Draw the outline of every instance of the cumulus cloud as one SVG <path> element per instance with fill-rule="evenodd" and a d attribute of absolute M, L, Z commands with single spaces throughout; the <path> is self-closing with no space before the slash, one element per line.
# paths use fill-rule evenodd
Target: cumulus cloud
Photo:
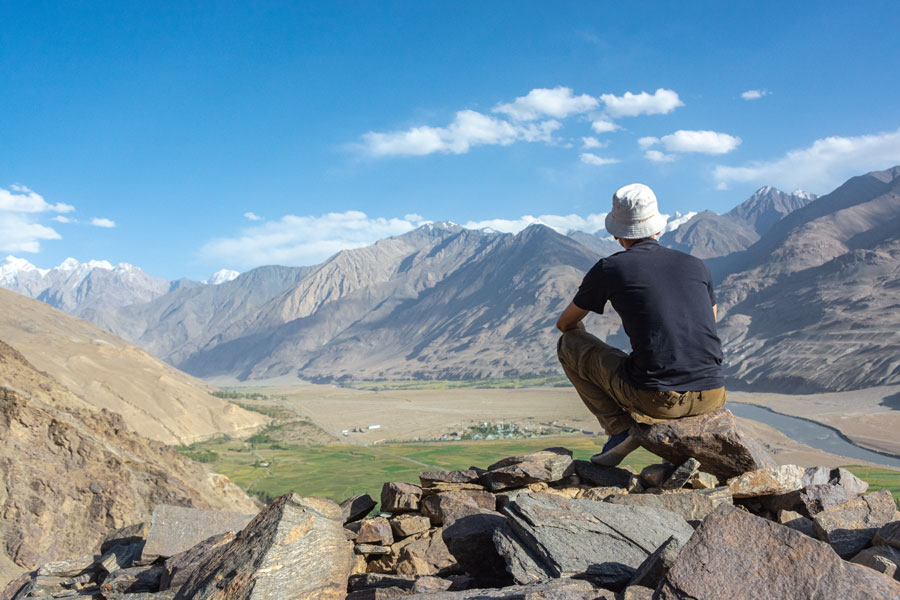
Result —
<path fill-rule="evenodd" d="M 753 90 L 748 90 L 742 93 L 741 96 L 744 100 L 753 100 L 758 99 L 771 94 L 768 90 L 751 89 Z"/>
<path fill-rule="evenodd" d="M 717 166 L 713 173 L 720 189 L 727 189 L 730 183 L 757 183 L 789 189 L 799 188 L 819 193 L 827 193 L 853 175 L 872 170 L 887 168 L 900 163 L 900 128 L 896 131 L 851 137 L 832 136 L 814 141 L 809 147 L 789 151 L 783 157 L 769 161 L 754 161 L 741 166 Z"/>
<path fill-rule="evenodd" d="M 35 221 L 41 213 L 68 213 L 74 210 L 73 206 L 63 203 L 50 204 L 39 194 L 23 185 L 16 184 L 7 189 L 0 188 L 0 251 L 36 253 L 40 251 L 40 241 L 60 239 L 60 235 L 52 228 Z M 68 218 L 57 214 L 54 220 L 69 222 Z"/>
<path fill-rule="evenodd" d="M 585 149 L 603 148 L 609 145 L 609 142 L 602 142 L 594 137 L 582 137 L 582 147 Z"/>
<path fill-rule="evenodd" d="M 78 222 L 75 219 L 68 217 L 60 215 L 56 215 L 50 219 L 57 222 L 66 224 Z"/>
<path fill-rule="evenodd" d="M 247 211 L 243 215 L 247 220 L 254 221 L 259 221 L 263 219 L 263 218 L 259 216 L 252 212 Z"/>
<path fill-rule="evenodd" d="M 540 224 L 548 226 L 564 235 L 570 231 L 577 230 L 593 233 L 604 230 L 606 213 L 600 214 L 590 214 L 585 217 L 573 214 L 567 215 L 541 215 L 537 217 L 529 215 L 525 215 L 515 219 L 492 219 L 477 221 L 470 221 L 462 226 L 469 229 L 482 229 L 486 228 L 505 233 L 517 233 L 531 225 Z"/>
<path fill-rule="evenodd" d="M 614 158 L 601 157 L 589 152 L 585 152 L 580 155 L 580 159 L 582 163 L 599 166 L 618 163 L 621 161 Z"/>
<path fill-rule="evenodd" d="M 394 218 L 370 217 L 361 211 L 349 211 L 340 213 L 330 213 L 319 216 L 305 216 L 287 215 L 277 220 L 247 227 L 238 236 L 211 240 L 200 249 L 199 254 L 202 259 L 218 263 L 224 262 L 239 267 L 253 267 L 266 264 L 305 265 L 317 264 L 340 250 L 363 247 L 385 237 L 402 234 L 422 225 L 424 221 Z M 413 218 L 419 215 L 406 215 Z"/>
<path fill-rule="evenodd" d="M 742 140 L 738 137 L 723 133 L 712 131 L 679 130 L 662 138 L 650 137 L 643 137 L 638 140 L 639 145 L 645 149 L 661 143 L 667 151 L 681 153 L 699 153 L 715 155 L 728 153 L 738 147 Z"/>
<path fill-rule="evenodd" d="M 447 127 L 419 126 L 408 130 L 382 133 L 378 132 L 370 132 L 362 135 L 362 146 L 367 153 L 376 157 L 396 155 L 425 155 L 437 152 L 459 154 L 468 152 L 471 147 L 481 145 L 498 145 L 505 146 L 520 140 L 532 142 L 537 141 L 551 142 L 553 132 L 561 128 L 561 122 L 550 120 L 525 125 L 515 124 L 470 110 L 463 110 L 456 113 L 454 121 Z"/>
<path fill-rule="evenodd" d="M 637 94 L 626 92 L 623 96 L 619 97 L 612 94 L 604 94 L 600 96 L 608 114 L 613 117 L 630 117 L 642 115 L 667 114 L 671 112 L 676 108 L 684 105 L 675 91 L 659 88 L 652 94 L 645 92 Z"/>
<path fill-rule="evenodd" d="M 671 162 L 675 160 L 675 156 L 670 154 L 666 154 L 660 151 L 656 150 L 647 150 L 645 153 L 645 157 L 649 160 L 656 162 Z"/>
<path fill-rule="evenodd" d="M 45 201 L 43 197 L 25 186 L 19 185 L 12 185 L 9 191 L 0 187 L 0 211 L 30 213 L 49 212 L 66 213 L 74 211 L 74 206 L 63 203 L 50 204 Z"/>
<path fill-rule="evenodd" d="M 90 220 L 90 224 L 97 227 L 104 228 L 112 228 L 116 227 L 116 223 L 114 221 L 107 218 L 101 218 L 95 217 Z"/>
<path fill-rule="evenodd" d="M 606 133 L 614 131 L 620 128 L 618 125 L 611 121 L 606 119 L 600 119 L 592 122 L 592 129 L 597 133 Z"/>
<path fill-rule="evenodd" d="M 599 101 L 595 98 L 586 94 L 575 96 L 571 88 L 560 86 L 551 89 L 538 88 L 531 90 L 526 96 L 518 97 L 511 103 L 501 103 L 494 107 L 493 112 L 504 114 L 515 120 L 524 121 L 533 120 L 544 117 L 551 117 L 557 119 L 563 119 L 571 115 L 584 113 L 594 109 L 599 106 Z"/>

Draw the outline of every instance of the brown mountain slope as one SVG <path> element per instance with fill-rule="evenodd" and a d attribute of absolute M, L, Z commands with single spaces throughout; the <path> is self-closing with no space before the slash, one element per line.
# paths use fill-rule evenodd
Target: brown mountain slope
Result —
<path fill-rule="evenodd" d="M 39 370 L 49 373 L 71 392 L 64 405 L 79 408 L 91 407 L 119 413 L 130 428 L 149 438 L 168 443 L 188 443 L 220 433 L 239 434 L 251 432 L 267 422 L 264 416 L 244 410 L 210 395 L 211 388 L 206 384 L 177 370 L 113 335 L 105 332 L 87 322 L 59 311 L 40 302 L 0 288 L 0 338 L 16 348 Z M 15 387 L 6 378 L 0 378 L 0 386 Z M 26 395 L 33 390 L 24 388 Z"/>
<path fill-rule="evenodd" d="M 225 477 L 213 474 L 161 443 L 148 440 L 128 430 L 120 416 L 110 412 L 78 407 L 83 401 L 50 376 L 35 369 L 19 352 L 0 340 L 0 428 L 0 586 L 23 568 L 29 569 L 48 561 L 96 551 L 106 531 L 148 519 L 154 506 L 161 503 L 255 513 L 256 504 Z"/>

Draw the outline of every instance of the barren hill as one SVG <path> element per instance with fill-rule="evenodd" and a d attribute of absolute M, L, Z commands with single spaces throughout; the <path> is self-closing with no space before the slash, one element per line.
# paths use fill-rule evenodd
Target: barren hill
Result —
<path fill-rule="evenodd" d="M 0 338 L 16 348 L 36 369 L 46 372 L 71 392 L 62 405 L 78 408 L 106 409 L 121 414 L 129 428 L 150 438 L 167 443 L 191 442 L 219 433 L 239 434 L 248 433 L 264 424 L 267 419 L 209 395 L 211 388 L 203 382 L 179 371 L 125 341 L 82 320 L 59 311 L 43 303 L 0 288 Z M 12 381 L 0 377 L 0 385 L 13 388 L 28 396 L 35 390 L 25 386 L 25 380 Z"/>

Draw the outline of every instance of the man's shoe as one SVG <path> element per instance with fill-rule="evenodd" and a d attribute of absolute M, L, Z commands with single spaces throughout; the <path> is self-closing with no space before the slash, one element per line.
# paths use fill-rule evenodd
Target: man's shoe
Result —
<path fill-rule="evenodd" d="M 639 447 L 637 439 L 626 431 L 610 436 L 600 453 L 592 456 L 590 460 L 594 464 L 611 467 L 620 464 L 626 456 Z"/>

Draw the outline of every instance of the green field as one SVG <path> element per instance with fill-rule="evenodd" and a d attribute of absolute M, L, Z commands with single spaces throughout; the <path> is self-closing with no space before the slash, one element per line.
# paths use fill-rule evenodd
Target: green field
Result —
<path fill-rule="evenodd" d="M 542 387 L 562 387 L 570 385 L 567 379 L 560 375 L 500 378 L 494 378 L 463 380 L 413 380 L 407 381 L 397 380 L 375 381 L 355 381 L 341 382 L 339 386 L 355 389 L 378 391 L 401 390 L 434 390 L 457 389 L 512 389 Z"/>

